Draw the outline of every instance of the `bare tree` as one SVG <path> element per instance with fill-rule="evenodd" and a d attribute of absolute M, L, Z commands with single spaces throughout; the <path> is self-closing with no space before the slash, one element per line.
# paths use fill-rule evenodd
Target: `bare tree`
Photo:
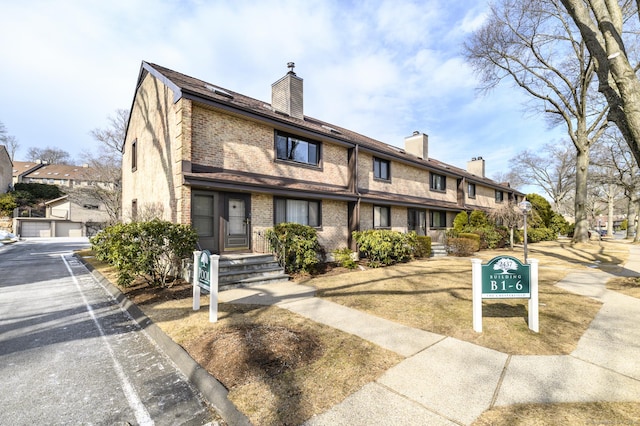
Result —
<path fill-rule="evenodd" d="M 27 152 L 27 160 L 32 161 L 36 161 L 40 160 L 49 164 L 65 164 L 69 163 L 70 159 L 69 153 L 63 150 L 56 148 L 48 147 L 44 148 L 30 147 Z"/>
<path fill-rule="evenodd" d="M 93 138 L 101 143 L 103 148 L 110 153 L 118 153 L 121 155 L 123 152 L 126 133 L 126 128 L 129 118 L 129 110 L 125 109 L 117 109 L 114 115 L 108 117 L 108 127 L 102 129 L 98 128 L 92 130 L 90 133 Z"/>
<path fill-rule="evenodd" d="M 507 203 L 503 203 L 499 208 L 490 211 L 489 216 L 493 221 L 502 225 L 509 229 L 510 235 L 510 249 L 513 250 L 514 246 L 514 231 L 523 221 L 523 214 L 510 199 Z"/>
<path fill-rule="evenodd" d="M 92 187 L 92 196 L 104 204 L 112 222 L 120 221 L 122 215 L 121 196 L 121 165 L 125 134 L 129 115 L 129 111 L 124 109 L 118 109 L 113 116 L 108 117 L 108 127 L 93 129 L 90 133 L 94 139 L 100 143 L 97 152 L 84 152 L 81 156 L 82 160 L 89 165 L 93 181 L 98 180 L 102 183 Z"/>
<path fill-rule="evenodd" d="M 594 153 L 594 161 L 600 171 L 601 179 L 596 173 L 594 181 L 599 183 L 600 186 L 612 184 L 621 190 L 626 206 L 626 214 L 629 224 L 626 237 L 629 239 L 634 238 L 636 212 L 640 211 L 640 170 L 624 139 L 622 137 L 619 132 L 614 132 L 608 131 L 599 147 Z M 640 241 L 640 236 L 635 231 L 635 242 Z M 609 207 L 610 212 L 609 216 L 612 218 L 611 207 Z M 612 229 L 612 223 L 609 223 L 609 229 Z"/>
<path fill-rule="evenodd" d="M 586 214 L 587 180 L 590 147 L 604 131 L 607 108 L 604 100 L 600 100 L 592 86 L 595 79 L 595 68 L 588 51 L 572 21 L 558 0 L 502 0 L 491 7 L 488 21 L 473 34 L 465 45 L 466 57 L 481 77 L 484 90 L 489 90 L 505 80 L 509 80 L 531 97 L 530 109 L 540 112 L 544 112 L 550 125 L 564 124 L 576 151 L 575 220 L 574 242 L 588 241 L 588 222 Z"/>
<path fill-rule="evenodd" d="M 0 144 L 5 145 L 10 156 L 11 161 L 14 161 L 15 157 L 15 153 L 20 145 L 17 140 L 15 136 L 9 135 L 7 130 L 4 124 L 0 121 Z"/>
<path fill-rule="evenodd" d="M 599 82 L 598 90 L 604 95 L 609 106 L 608 120 L 614 122 L 620 131 L 638 165 L 640 166 L 640 81 L 636 73 L 639 68 L 638 59 L 630 56 L 634 53 L 630 48 L 636 44 L 638 36 L 637 27 L 637 19 L 639 5 L 631 0 L 616 1 L 612 0 L 560 0 L 577 26 L 593 59 Z"/>
<path fill-rule="evenodd" d="M 15 154 L 18 149 L 20 145 L 16 137 L 14 136 L 6 136 L 4 139 L 4 143 L 8 150 L 12 163 L 15 159 Z"/>
<path fill-rule="evenodd" d="M 575 177 L 576 171 L 575 150 L 571 143 L 566 141 L 556 144 L 547 144 L 541 149 L 536 152 L 529 150 L 525 150 L 510 160 L 511 168 L 511 173 L 518 175 L 527 182 L 541 188 L 550 198 L 555 211 L 562 214 L 573 214 L 573 209 L 565 209 L 565 204 L 575 190 Z"/>

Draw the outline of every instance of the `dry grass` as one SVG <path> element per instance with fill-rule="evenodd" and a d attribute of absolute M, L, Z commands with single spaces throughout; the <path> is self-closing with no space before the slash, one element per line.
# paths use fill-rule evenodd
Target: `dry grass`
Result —
<path fill-rule="evenodd" d="M 612 426 L 637 425 L 640 413 L 640 402 L 598 402 L 596 403 L 545 404 L 526 404 L 503 407 L 495 407 L 487 411 L 474 422 L 473 426 L 541 426 L 574 425 Z"/>
<path fill-rule="evenodd" d="M 152 289 L 141 283 L 121 290 L 158 326 L 229 390 L 229 399 L 256 425 L 298 425 L 316 414 L 324 412 L 366 384 L 375 380 L 388 369 L 402 360 L 401 356 L 381 348 L 360 338 L 314 322 L 278 307 L 220 303 L 218 309 L 218 322 L 210 324 L 208 316 L 208 296 L 202 296 L 200 311 L 192 311 L 192 290 L 190 285 L 184 283 L 163 289 Z M 85 258 L 97 269 L 109 275 L 110 269 L 91 258 Z M 115 275 L 111 275 L 111 281 L 115 283 Z"/>
<path fill-rule="evenodd" d="M 400 323 L 432 332 L 457 338 L 510 354 L 568 354 L 574 350 L 578 341 L 601 306 L 598 301 L 570 293 L 553 286 L 572 270 L 584 270 L 595 266 L 608 271 L 620 270 L 628 254 L 627 248 L 619 243 L 605 241 L 576 247 L 570 244 L 553 242 L 530 245 L 529 257 L 539 259 L 540 333 L 535 333 L 528 329 L 527 299 L 484 300 L 483 305 L 483 334 L 474 333 L 472 326 L 471 262 L 469 258 L 432 258 L 384 268 L 350 272 L 346 274 L 302 279 L 304 283 L 316 287 L 320 297 Z M 476 255 L 485 262 L 496 256 L 522 254 L 506 250 L 481 251 Z"/>
<path fill-rule="evenodd" d="M 324 411 L 401 361 L 401 357 L 356 337 L 316 323 L 277 307 L 219 304 L 219 322 L 208 323 L 207 296 L 203 297 L 201 310 L 193 312 L 190 285 L 181 284 L 168 289 L 150 289 L 143 285 L 123 290 L 152 320 L 230 390 L 229 397 L 256 425 L 287 424 L 294 425 Z M 485 301 L 483 309 L 483 334 L 472 332 L 471 299 L 471 263 L 469 258 L 426 259 L 386 268 L 347 272 L 337 268 L 329 273 L 313 277 L 300 277 L 297 281 L 318 287 L 318 296 L 411 326 L 458 338 L 512 354 L 559 354 L 571 352 L 600 307 L 599 302 L 559 290 L 553 285 L 571 271 L 598 268 L 613 273 L 620 272 L 628 254 L 625 244 L 611 240 L 576 247 L 566 243 L 542 243 L 529 246 L 529 256 L 540 260 L 540 334 L 532 333 L 527 326 L 526 299 Z M 478 425 L 619 424 L 640 418 L 640 403 L 593 403 L 589 404 L 562 404 L 520 405 L 490 409 L 477 420 Z M 502 250 L 476 254 L 485 261 L 499 255 L 521 256 L 521 252 Z M 115 283 L 114 272 L 89 257 L 96 268 Z M 636 291 L 640 283 L 621 285 Z"/>

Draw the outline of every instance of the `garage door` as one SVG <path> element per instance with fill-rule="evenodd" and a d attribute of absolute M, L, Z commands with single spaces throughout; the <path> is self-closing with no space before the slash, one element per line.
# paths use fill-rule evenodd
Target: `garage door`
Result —
<path fill-rule="evenodd" d="M 82 236 L 82 223 L 77 223 L 57 222 L 56 224 L 55 231 L 56 237 L 78 237 Z"/>
<path fill-rule="evenodd" d="M 21 237 L 51 237 L 50 222 L 35 222 L 21 221 Z"/>

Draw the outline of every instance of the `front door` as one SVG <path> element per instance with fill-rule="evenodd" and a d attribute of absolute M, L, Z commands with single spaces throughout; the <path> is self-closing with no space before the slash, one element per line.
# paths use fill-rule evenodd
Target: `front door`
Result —
<path fill-rule="evenodd" d="M 240 194 L 226 193 L 224 197 L 223 231 L 224 239 L 223 243 L 224 245 L 223 251 L 246 251 L 250 250 L 250 237 L 251 233 L 250 218 L 250 195 L 246 194 Z"/>
<path fill-rule="evenodd" d="M 426 235 L 426 210 L 418 209 L 408 209 L 408 230 L 416 232 L 416 234 L 422 236 Z"/>

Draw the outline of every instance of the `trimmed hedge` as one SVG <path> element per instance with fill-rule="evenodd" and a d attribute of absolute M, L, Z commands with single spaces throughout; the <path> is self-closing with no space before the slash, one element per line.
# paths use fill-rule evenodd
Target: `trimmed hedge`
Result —
<path fill-rule="evenodd" d="M 459 256 L 464 257 L 469 256 L 475 252 L 479 251 L 480 247 L 480 240 L 478 235 L 472 234 L 478 238 L 457 237 L 447 238 L 447 251 L 451 254 L 455 256 Z"/>

